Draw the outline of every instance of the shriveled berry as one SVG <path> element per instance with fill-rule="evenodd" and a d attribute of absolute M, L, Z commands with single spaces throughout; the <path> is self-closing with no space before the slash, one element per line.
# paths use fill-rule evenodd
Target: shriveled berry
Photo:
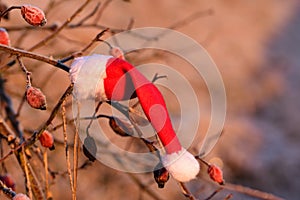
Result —
<path fill-rule="evenodd" d="M 29 105 L 32 107 L 37 109 L 46 110 L 46 98 L 44 94 L 42 93 L 40 89 L 30 86 L 26 88 L 26 99 Z"/>
<path fill-rule="evenodd" d="M 7 29 L 1 28 L 0 29 L 0 44 L 1 44 L 5 45 L 10 46 L 10 41 L 9 36 L 6 30 Z"/>
<path fill-rule="evenodd" d="M 209 175 L 212 180 L 220 184 L 221 185 L 225 184 L 224 183 L 223 174 L 222 170 L 217 166 L 215 165 L 210 165 L 207 172 L 208 172 Z"/>
<path fill-rule="evenodd" d="M 95 157 L 97 152 L 97 148 L 94 138 L 88 135 L 85 139 L 84 141 L 83 150 L 84 155 L 91 161 L 93 162 L 97 159 Z"/>
<path fill-rule="evenodd" d="M 109 120 L 109 124 L 113 131 L 117 134 L 124 137 L 128 136 L 132 136 L 134 132 L 131 124 L 128 123 L 123 120 L 120 119 L 115 117 L 111 117 Z"/>
<path fill-rule="evenodd" d="M 31 5 L 24 5 L 22 6 L 21 7 L 21 12 L 22 16 L 25 20 L 25 21 L 31 25 L 36 26 L 42 26 L 46 24 L 47 20 L 46 20 L 44 12 L 39 8 Z"/>
<path fill-rule="evenodd" d="M 134 121 L 134 122 L 140 126 L 144 127 L 145 126 L 149 125 L 149 123 L 150 123 L 146 117 L 143 112 L 140 111 L 135 109 L 131 109 L 129 113 L 129 115 L 130 119 Z"/>
<path fill-rule="evenodd" d="M 157 183 L 159 188 L 164 188 L 165 183 L 169 180 L 169 173 L 164 166 L 163 168 L 161 163 L 159 163 L 155 168 L 155 170 L 153 172 L 154 178 L 156 182 Z"/>
<path fill-rule="evenodd" d="M 15 183 L 13 179 L 9 174 L 4 174 L 6 175 L 2 175 L 1 174 L 0 179 L 7 187 L 13 189 L 11 190 L 15 190 Z"/>
<path fill-rule="evenodd" d="M 19 193 L 15 195 L 12 199 L 13 200 L 30 200 L 30 198 L 26 195 L 22 193 Z"/>
<path fill-rule="evenodd" d="M 42 146 L 47 148 L 54 149 L 54 140 L 53 135 L 48 131 L 46 130 L 40 135 L 39 140 Z"/>

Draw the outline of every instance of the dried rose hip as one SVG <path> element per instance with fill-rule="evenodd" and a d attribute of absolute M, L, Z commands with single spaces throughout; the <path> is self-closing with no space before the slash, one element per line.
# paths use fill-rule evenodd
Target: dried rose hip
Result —
<path fill-rule="evenodd" d="M 6 30 L 7 29 L 1 28 L 0 29 L 0 44 L 1 44 L 5 45 L 10 46 L 10 41 L 9 36 Z"/>
<path fill-rule="evenodd" d="M 54 139 L 52 134 L 46 130 L 40 135 L 39 140 L 40 142 L 43 147 L 50 148 L 50 150 L 54 149 Z"/>
<path fill-rule="evenodd" d="M 37 26 L 42 26 L 46 24 L 47 20 L 46 20 L 44 12 L 39 8 L 31 5 L 22 5 L 21 8 L 21 13 L 26 22 L 30 24 L 30 25 Z"/>
<path fill-rule="evenodd" d="M 164 188 L 165 183 L 169 180 L 169 173 L 164 166 L 163 168 L 161 163 L 159 163 L 156 167 L 156 168 L 153 172 L 154 178 L 156 182 L 157 183 L 159 188 Z"/>
<path fill-rule="evenodd" d="M 44 110 L 46 110 L 46 98 L 44 94 L 42 93 L 40 89 L 30 86 L 28 86 L 26 90 L 26 99 L 29 105 L 34 108 Z"/>
<path fill-rule="evenodd" d="M 30 198 L 26 195 L 22 193 L 19 193 L 15 195 L 12 200 L 30 200 Z"/>
<path fill-rule="evenodd" d="M 115 117 L 111 117 L 109 120 L 109 124 L 113 131 L 117 134 L 124 137 L 128 136 L 132 136 L 134 132 L 131 124 L 128 123 L 120 119 Z"/>
<path fill-rule="evenodd" d="M 97 159 L 95 157 L 97 152 L 97 148 L 94 138 L 88 135 L 85 139 L 84 141 L 83 148 L 83 152 L 86 157 L 91 161 L 93 162 Z"/>
<path fill-rule="evenodd" d="M 15 183 L 13 179 L 9 174 L 4 174 L 6 175 L 2 175 L 1 174 L 0 179 L 7 187 L 13 189 L 11 190 L 15 190 Z"/>
<path fill-rule="evenodd" d="M 222 170 L 217 166 L 215 165 L 210 165 L 207 172 L 208 172 L 209 175 L 212 180 L 220 184 L 221 185 L 225 184 L 224 183 L 223 174 Z"/>

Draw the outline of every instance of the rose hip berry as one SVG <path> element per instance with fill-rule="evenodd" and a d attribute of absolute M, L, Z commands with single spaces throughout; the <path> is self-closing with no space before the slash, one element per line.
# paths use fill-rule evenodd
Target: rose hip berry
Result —
<path fill-rule="evenodd" d="M 220 184 L 221 185 L 225 184 L 224 183 L 223 174 L 222 170 L 217 166 L 215 165 L 210 165 L 207 172 L 208 172 L 209 175 L 212 180 Z"/>
<path fill-rule="evenodd" d="M 97 148 L 94 138 L 88 135 L 85 139 L 84 141 L 83 148 L 83 152 L 86 157 L 91 161 L 94 162 L 96 159 Z"/>
<path fill-rule="evenodd" d="M 6 175 L 2 175 L 1 174 L 0 179 L 7 187 L 13 189 L 11 190 L 15 190 L 15 183 L 13 179 L 9 174 L 4 174 Z"/>
<path fill-rule="evenodd" d="M 0 29 L 0 44 L 1 44 L 5 45 L 10 46 L 10 41 L 9 36 L 6 30 L 7 29 L 1 28 Z"/>
<path fill-rule="evenodd" d="M 113 131 L 117 134 L 124 137 L 128 136 L 132 136 L 134 132 L 132 128 L 132 125 L 120 119 L 115 117 L 111 117 L 109 120 L 109 124 Z"/>
<path fill-rule="evenodd" d="M 40 89 L 30 86 L 28 86 L 26 90 L 26 99 L 29 105 L 34 108 L 44 110 L 46 110 L 46 98 L 44 94 L 42 93 Z"/>
<path fill-rule="evenodd" d="M 54 139 L 52 134 L 46 130 L 40 135 L 39 140 L 40 142 L 43 147 L 50 148 L 50 150 L 54 149 Z"/>
<path fill-rule="evenodd" d="M 47 20 L 46 20 L 44 12 L 39 8 L 31 5 L 22 5 L 21 8 L 21 12 L 22 16 L 25 20 L 25 21 L 31 25 L 36 26 L 42 26 L 46 24 Z"/>
<path fill-rule="evenodd" d="M 153 171 L 154 178 L 159 188 L 164 188 L 165 183 L 169 180 L 169 173 L 164 166 L 160 168 Z M 158 166 L 161 166 L 161 164 L 158 164 Z"/>

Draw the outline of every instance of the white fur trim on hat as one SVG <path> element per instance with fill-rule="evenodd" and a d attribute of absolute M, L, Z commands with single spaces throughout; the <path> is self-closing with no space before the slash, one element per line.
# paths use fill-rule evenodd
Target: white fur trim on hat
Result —
<path fill-rule="evenodd" d="M 94 55 L 80 57 L 76 58 L 71 65 L 69 73 L 70 79 L 73 84 L 74 82 L 74 87 L 75 95 L 77 99 L 93 99 L 102 101 L 106 101 L 107 97 L 105 93 L 104 82 L 104 78 L 106 78 L 106 66 L 107 62 L 112 56 L 101 55 L 97 54 L 92 54 Z"/>
<path fill-rule="evenodd" d="M 162 160 L 163 164 L 171 175 L 175 179 L 181 182 L 187 182 L 195 178 L 196 178 L 197 174 L 199 173 L 200 167 L 198 162 L 193 155 L 186 150 L 186 149 L 182 148 L 180 151 L 175 153 L 169 154 L 162 156 Z"/>

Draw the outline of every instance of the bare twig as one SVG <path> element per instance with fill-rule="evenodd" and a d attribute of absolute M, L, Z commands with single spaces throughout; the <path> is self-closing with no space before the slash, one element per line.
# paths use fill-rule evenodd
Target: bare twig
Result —
<path fill-rule="evenodd" d="M 209 16 L 213 14 L 215 12 L 211 9 L 206 9 L 208 10 L 204 10 L 196 12 L 181 20 L 180 20 L 177 22 L 173 24 L 168 27 L 170 29 L 177 29 L 181 27 L 187 25 L 185 24 L 189 24 L 193 21 L 201 17 Z"/>
<path fill-rule="evenodd" d="M 77 57 L 80 56 L 91 47 L 94 43 L 99 41 L 104 42 L 106 42 L 101 39 L 101 38 L 104 34 L 104 33 L 108 31 L 108 29 L 106 29 L 102 31 L 98 34 L 97 34 L 95 38 L 81 50 L 73 53 L 69 56 L 58 61 L 60 63 L 64 63 Z"/>
<path fill-rule="evenodd" d="M 191 200 L 196 200 L 196 199 L 186 186 L 185 183 L 181 182 L 179 182 L 180 187 L 183 194 L 183 195 Z"/>
<path fill-rule="evenodd" d="M 86 28 L 90 28 L 104 30 L 104 29 L 108 29 L 113 33 L 119 33 L 128 30 L 129 26 L 131 26 L 132 20 L 128 23 L 130 24 L 125 29 L 112 27 L 99 24 L 87 23 L 82 24 L 79 26 L 76 25 L 78 24 L 70 24 L 63 29 L 69 29 Z M 49 31 L 53 32 L 57 27 L 57 24 L 52 24 L 43 27 L 39 29 L 36 29 L 36 27 L 24 25 L 25 26 L 5 26 L 5 29 L 10 32 L 21 31 L 21 30 L 34 31 L 40 31 L 38 32 L 45 31 Z"/>
<path fill-rule="evenodd" d="M 5 161 L 8 157 L 14 153 L 17 153 L 24 145 L 25 147 L 25 143 L 22 143 L 22 144 L 15 148 L 16 149 L 11 149 L 7 154 L 0 159 L 0 163 L 1 162 Z"/>
<path fill-rule="evenodd" d="M 97 11 L 99 8 L 101 3 L 99 1 L 97 4 L 90 14 L 89 14 L 78 22 L 79 23 L 74 24 L 70 24 L 70 26 L 68 27 L 75 28 L 73 27 L 78 27 L 82 25 L 83 25 L 84 21 L 85 22 L 93 16 L 94 16 L 94 15 Z"/>
<path fill-rule="evenodd" d="M 71 16 L 70 18 L 69 18 L 58 28 L 50 35 L 36 44 L 27 50 L 32 51 L 44 45 L 52 39 L 58 34 L 73 21 L 73 20 L 91 1 L 92 0 L 86 0 Z"/>
<path fill-rule="evenodd" d="M 15 131 L 18 137 L 19 137 L 22 143 L 23 140 L 23 132 L 20 127 L 19 121 L 16 118 L 16 114 L 13 107 L 12 102 L 10 98 L 6 93 L 4 87 L 5 80 L 0 75 L 0 98 L 3 103 L 4 103 L 5 109 L 5 110 L 7 117 L 11 123 L 13 128 Z"/>
<path fill-rule="evenodd" d="M 102 5 L 102 6 L 99 10 L 97 15 L 94 20 L 94 24 L 97 24 L 99 22 L 102 15 L 104 11 L 112 1 L 113 0 L 106 0 Z"/>
<path fill-rule="evenodd" d="M 4 11 L 0 13 L 0 20 L 1 22 L 1 18 L 6 15 L 6 14 L 12 10 L 17 9 L 21 9 L 21 6 L 12 6 L 10 7 Z"/>
<path fill-rule="evenodd" d="M 22 59 L 18 56 L 17 55 L 17 60 L 22 70 L 25 74 L 26 76 L 26 84 L 28 87 L 31 86 L 31 79 L 30 75 L 31 77 L 31 72 L 29 72 L 22 61 Z"/>
<path fill-rule="evenodd" d="M 256 197 L 261 199 L 270 200 L 283 200 L 283 198 L 279 197 L 269 193 L 258 190 L 243 186 L 239 185 L 232 184 L 230 183 L 225 183 L 227 184 L 223 186 L 224 188 L 229 190 L 238 192 L 244 194 L 248 195 L 249 196 Z"/>
<path fill-rule="evenodd" d="M 28 51 L 15 48 L 0 44 L 0 51 L 4 51 L 7 53 L 18 56 L 19 57 L 25 57 L 41 61 L 45 63 L 47 63 L 59 68 L 67 72 L 69 71 L 69 67 L 55 60 L 45 56 L 39 54 L 33 53 Z M 0 70 L 0 72 L 2 72 L 7 69 L 4 67 L 3 67 Z"/>
<path fill-rule="evenodd" d="M 137 178 L 134 174 L 130 173 L 127 173 L 128 175 L 131 179 L 132 180 L 138 185 L 141 190 L 142 188 L 142 191 L 146 192 L 149 196 L 156 200 L 161 200 L 161 198 L 153 191 L 149 188 Z"/>
<path fill-rule="evenodd" d="M 232 198 L 233 196 L 233 194 L 231 194 L 227 195 L 224 199 L 224 200 L 228 200 Z"/>
<path fill-rule="evenodd" d="M 219 188 L 213 192 L 210 196 L 205 199 L 206 200 L 210 200 L 217 194 L 222 190 L 225 188 L 220 188 L 222 187 Z"/>
<path fill-rule="evenodd" d="M 24 92 L 24 94 L 21 100 L 21 102 L 20 102 L 18 107 L 17 110 L 15 117 L 18 118 L 20 114 L 22 108 L 25 102 L 26 98 L 26 92 Z"/>

